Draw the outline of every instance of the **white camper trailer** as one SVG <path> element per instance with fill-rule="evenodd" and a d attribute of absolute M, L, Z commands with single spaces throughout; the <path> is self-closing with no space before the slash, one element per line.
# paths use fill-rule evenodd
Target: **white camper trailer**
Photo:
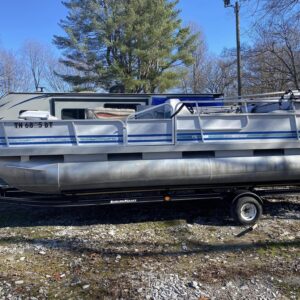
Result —
<path fill-rule="evenodd" d="M 175 98 L 186 101 L 211 101 L 212 105 L 221 94 L 191 94 L 187 95 L 177 94 L 119 94 L 97 93 L 91 93 L 86 92 L 82 93 L 10 93 L 4 96 L 0 100 L 0 119 L 5 120 L 14 120 L 18 119 L 20 115 L 26 111 L 47 111 L 49 114 L 62 120 L 75 119 L 87 119 L 86 110 L 89 109 L 101 108 L 114 109 L 132 109 L 136 111 L 147 105 L 156 105 L 161 104 L 168 100 L 168 99 Z"/>

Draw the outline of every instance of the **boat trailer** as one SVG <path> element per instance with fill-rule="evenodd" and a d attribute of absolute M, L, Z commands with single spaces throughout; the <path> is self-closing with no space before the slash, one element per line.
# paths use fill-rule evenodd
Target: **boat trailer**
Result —
<path fill-rule="evenodd" d="M 84 192 L 66 193 L 62 195 L 54 195 L 34 194 L 17 190 L 12 188 L 4 188 L 1 190 L 0 203 L 23 206 L 51 208 L 58 208 L 77 207 L 107 205 L 144 203 L 190 201 L 224 201 L 227 207 L 230 209 L 231 215 L 237 223 L 244 225 L 251 225 L 258 221 L 262 214 L 265 197 L 274 195 L 278 196 L 295 195 L 300 194 L 300 186 L 280 186 L 261 187 L 230 186 L 214 187 L 185 186 L 183 187 L 167 187 L 163 189 L 155 187 L 144 189 L 110 190 Z"/>

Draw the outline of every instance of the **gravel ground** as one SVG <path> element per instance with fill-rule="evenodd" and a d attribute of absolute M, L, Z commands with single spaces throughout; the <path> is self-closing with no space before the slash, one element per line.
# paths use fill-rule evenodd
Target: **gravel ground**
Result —
<path fill-rule="evenodd" d="M 0 209 L 0 299 L 158 299 L 300 299 L 300 199 L 290 196 L 283 199 L 272 199 L 265 205 L 265 213 L 257 228 L 252 231 L 245 227 L 237 226 L 229 219 L 226 207 L 217 202 L 206 204 L 197 202 L 124 205 L 66 209 L 47 209 L 18 207 L 1 204 Z"/>

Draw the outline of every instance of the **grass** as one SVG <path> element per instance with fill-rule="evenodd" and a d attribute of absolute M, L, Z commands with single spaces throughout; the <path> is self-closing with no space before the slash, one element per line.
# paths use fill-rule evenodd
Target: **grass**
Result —
<path fill-rule="evenodd" d="M 289 276 L 297 276 L 296 272 L 289 269 L 292 261 L 299 257 L 300 240 L 288 241 L 276 240 L 280 227 L 273 228 L 274 232 L 259 229 L 240 238 L 235 236 L 237 230 L 223 226 L 213 225 L 209 223 L 189 225 L 182 216 L 169 220 L 156 221 L 156 217 L 144 222 L 142 217 L 135 222 L 121 222 L 112 224 L 91 219 L 90 215 L 80 215 L 80 220 L 75 222 L 77 216 L 72 213 L 68 224 L 64 224 L 64 215 L 49 214 L 49 219 L 43 219 L 47 217 L 46 212 L 32 214 L 29 210 L 9 209 L 0 213 L 0 282 L 6 281 L 12 284 L 12 294 L 52 299 L 70 298 L 113 299 L 118 298 L 139 299 L 130 276 L 139 272 L 171 273 L 209 284 L 217 281 L 220 285 L 225 281 L 237 278 L 249 279 L 256 275 L 266 279 L 270 275 L 283 279 Z M 287 295 L 294 292 L 299 298 L 299 286 L 282 280 L 277 286 Z M 282 223 L 289 232 L 296 232 L 297 224 Z M 40 288 L 47 288 L 47 296 L 41 296 Z M 15 280 L 24 280 L 24 285 L 15 286 Z M 38 246 L 42 246 L 47 254 L 39 254 Z M 72 280 L 77 278 L 81 282 L 72 285 Z M 280 262 L 279 266 L 273 265 L 276 261 Z M 83 285 L 89 285 L 88 289 L 83 289 Z M 20 257 L 25 257 L 25 261 L 20 261 Z M 121 259 L 115 259 L 120 253 Z M 183 248 L 183 244 L 187 246 L 187 250 Z M 30 286 L 30 291 L 25 290 Z M 110 235 L 109 231 L 115 231 Z"/>
<path fill-rule="evenodd" d="M 282 291 L 285 295 L 294 296 L 294 299 L 300 299 L 300 284 L 298 280 L 298 283 L 292 283 L 279 280 L 281 281 L 276 281 L 276 282 L 275 286 Z M 299 278 L 298 279 L 299 281 Z"/>

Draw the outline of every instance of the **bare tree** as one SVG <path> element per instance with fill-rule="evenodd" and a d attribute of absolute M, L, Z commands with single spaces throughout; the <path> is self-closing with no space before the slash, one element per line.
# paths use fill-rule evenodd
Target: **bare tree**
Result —
<path fill-rule="evenodd" d="M 212 56 L 208 57 L 206 64 L 205 73 L 205 92 L 214 93 L 222 93 L 226 95 L 235 95 L 237 87 L 236 76 L 236 57 L 234 49 L 224 49 L 220 56 Z"/>
<path fill-rule="evenodd" d="M 249 5 L 252 9 L 253 10 L 260 15 L 268 16 L 277 16 L 275 15 L 283 16 L 284 14 L 298 16 L 299 18 L 300 10 L 300 0 L 240 0 L 241 2 Z"/>
<path fill-rule="evenodd" d="M 250 52 L 249 61 L 250 70 L 261 80 L 260 85 L 264 86 L 266 89 L 275 88 L 287 89 L 291 88 L 296 89 L 300 89 L 300 31 L 297 25 L 292 21 L 288 21 L 283 19 L 275 23 L 270 21 L 269 26 L 259 26 L 257 29 L 257 37 L 255 45 Z"/>
<path fill-rule="evenodd" d="M 248 3 L 255 6 L 257 12 L 251 36 L 255 38 L 252 46 L 242 46 L 243 74 L 242 80 L 244 93 L 248 94 L 300 88 L 300 16 L 300 0 L 240 0 L 241 2 Z M 225 50 L 219 57 L 210 57 L 206 51 L 200 51 L 204 48 L 199 47 L 193 55 L 195 60 L 193 67 L 189 71 L 182 79 L 181 87 L 184 92 L 201 92 L 224 93 L 227 95 L 234 95 L 234 90 L 237 84 L 235 76 L 236 68 L 236 58 L 234 49 Z"/>
<path fill-rule="evenodd" d="M 26 42 L 25 42 L 21 50 L 21 54 L 24 62 L 30 73 L 34 88 L 37 91 L 41 86 L 46 69 L 46 64 L 49 58 L 49 51 L 47 47 L 35 41 L 28 41 Z"/>
<path fill-rule="evenodd" d="M 25 65 L 31 81 L 32 88 L 36 91 L 42 86 L 47 90 L 54 92 L 67 92 L 72 90 L 72 86 L 66 82 L 63 78 L 63 76 L 68 75 L 76 75 L 74 70 L 72 68 L 64 66 L 54 54 L 51 50 L 51 48 L 36 41 L 26 41 L 21 50 L 21 54 L 20 54 Z"/>
<path fill-rule="evenodd" d="M 196 45 L 195 49 L 192 54 L 194 61 L 193 65 L 186 69 L 185 70 L 181 69 L 179 70 L 182 72 L 181 81 L 181 86 L 182 90 L 186 93 L 192 92 L 193 93 L 201 93 L 205 88 L 205 71 L 208 52 L 206 43 L 204 35 L 198 25 L 191 23 L 189 26 L 190 30 L 193 34 L 197 35 Z"/>
<path fill-rule="evenodd" d="M 28 79 L 28 75 L 25 68 L 23 64 L 17 56 L 16 54 L 10 51 L 0 50 L 0 96 L 10 92 L 27 91 L 30 89 L 30 83 Z"/>
<path fill-rule="evenodd" d="M 53 53 L 50 48 L 35 41 L 25 42 L 20 51 L 16 53 L 2 49 L 0 49 L 0 96 L 10 92 L 18 92 L 37 91 L 39 87 L 43 86 L 46 90 L 54 92 L 67 92 L 73 90 L 73 87 L 64 80 L 62 75 L 77 75 L 78 72 L 71 68 L 64 66 Z"/>
<path fill-rule="evenodd" d="M 72 85 L 71 85 L 64 80 L 60 74 L 67 75 L 67 74 L 71 75 L 75 75 L 75 70 L 66 66 L 59 61 L 55 56 L 51 56 L 49 55 L 45 66 L 44 79 L 47 89 L 48 89 L 53 92 L 69 92 L 73 89 Z"/>
<path fill-rule="evenodd" d="M 300 14 L 299 13 L 300 0 L 259 0 L 262 4 L 265 11 L 271 13 L 272 15 L 276 14 L 289 13 L 294 11 L 296 14 Z"/>
<path fill-rule="evenodd" d="M 299 9 L 298 9 L 300 4 L 300 0 L 264 0 L 264 4 L 266 8 L 270 11 L 272 11 L 275 13 L 277 13 L 289 10 L 295 9 L 295 12 L 297 9 L 299 14 Z"/>
<path fill-rule="evenodd" d="M 205 86 L 205 74 L 204 70 L 206 66 L 207 56 L 207 47 L 205 39 L 203 34 L 200 30 L 195 28 L 192 32 L 197 30 L 198 36 L 197 42 L 195 51 L 193 52 L 194 64 L 192 65 L 191 80 L 191 86 L 193 93 L 201 93 L 203 90 Z"/>
<path fill-rule="evenodd" d="M 252 26 L 251 35 L 253 42 L 252 46 L 242 49 L 243 65 L 243 89 L 245 93 L 255 93 L 294 88 L 298 89 L 300 84 L 299 82 L 300 44 L 300 0 L 241 0 L 251 13 L 253 22 Z"/>

